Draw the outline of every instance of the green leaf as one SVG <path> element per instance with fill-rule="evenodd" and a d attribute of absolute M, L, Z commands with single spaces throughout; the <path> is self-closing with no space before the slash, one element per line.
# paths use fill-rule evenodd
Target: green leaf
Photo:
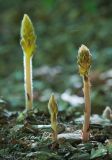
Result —
<path fill-rule="evenodd" d="M 101 144 L 100 143 L 97 150 L 93 149 L 92 148 L 91 155 L 90 159 L 99 158 L 97 157 L 102 157 L 107 154 L 107 150 L 106 147 Z"/>
<path fill-rule="evenodd" d="M 108 144 L 107 147 L 107 151 L 108 149 L 109 154 L 112 154 L 112 144 Z"/>

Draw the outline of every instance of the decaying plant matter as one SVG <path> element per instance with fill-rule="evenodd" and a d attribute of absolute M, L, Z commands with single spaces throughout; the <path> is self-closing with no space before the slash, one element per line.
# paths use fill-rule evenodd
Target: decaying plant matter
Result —
<path fill-rule="evenodd" d="M 24 54 L 24 73 L 25 89 L 26 105 L 26 110 L 31 110 L 33 107 L 33 99 L 32 82 L 32 59 L 36 46 L 36 37 L 34 29 L 31 21 L 29 17 L 25 14 L 22 21 L 21 30 L 21 39 L 20 43 Z"/>
<path fill-rule="evenodd" d="M 49 100 L 48 106 L 49 112 L 51 116 L 51 127 L 53 131 L 52 138 L 52 140 L 56 142 L 57 140 L 57 118 L 58 110 L 58 106 L 55 99 L 54 95 L 52 94 Z"/>
<path fill-rule="evenodd" d="M 90 83 L 89 74 L 89 70 L 91 66 L 92 58 L 91 54 L 89 50 L 85 45 L 81 45 L 81 47 L 79 49 L 78 54 L 77 61 L 79 68 L 79 72 L 82 77 L 83 77 L 83 88 L 85 103 L 84 119 L 83 128 L 83 141 L 85 142 L 89 140 L 90 132 L 90 121 L 91 107 L 90 92 Z"/>

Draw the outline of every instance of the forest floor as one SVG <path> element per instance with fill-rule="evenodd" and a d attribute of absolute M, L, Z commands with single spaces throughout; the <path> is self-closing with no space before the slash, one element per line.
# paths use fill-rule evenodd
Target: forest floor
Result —
<path fill-rule="evenodd" d="M 111 121 L 101 118 L 96 115 L 95 114 L 91 120 L 90 129 L 90 140 L 86 143 L 82 143 L 82 136 L 81 132 L 82 128 L 82 118 L 74 119 L 74 117 L 66 115 L 64 112 L 60 112 L 58 118 L 58 142 L 52 142 L 52 132 L 50 124 L 50 120 L 49 114 L 35 110 L 23 116 L 23 113 L 19 114 L 19 121 L 18 118 L 18 113 L 16 112 L 6 110 L 4 106 L 0 112 L 0 160 L 43 160 L 81 160 L 83 157 L 83 160 L 112 160 L 112 125 Z M 24 116 L 24 120 L 23 119 Z"/>

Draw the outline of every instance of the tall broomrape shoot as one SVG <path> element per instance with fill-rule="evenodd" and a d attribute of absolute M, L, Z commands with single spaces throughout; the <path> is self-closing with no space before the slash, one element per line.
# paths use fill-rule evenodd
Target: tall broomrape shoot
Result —
<path fill-rule="evenodd" d="M 24 54 L 24 76 L 25 86 L 25 90 L 26 106 L 26 110 L 31 110 L 33 107 L 33 99 L 32 82 L 32 59 L 36 46 L 36 37 L 34 29 L 31 21 L 29 17 L 25 14 L 22 21 L 21 28 L 21 39 L 20 43 Z"/>
<path fill-rule="evenodd" d="M 91 54 L 89 50 L 85 45 L 81 45 L 81 47 L 79 49 L 78 54 L 77 61 L 79 68 L 79 72 L 80 74 L 83 78 L 83 90 L 84 94 L 85 106 L 84 116 L 83 131 L 83 141 L 85 142 L 89 140 L 90 132 L 90 121 L 91 107 L 90 92 L 90 83 L 89 74 L 89 70 L 91 66 L 92 58 Z"/>
<path fill-rule="evenodd" d="M 51 127 L 53 131 L 52 140 L 56 142 L 57 140 L 57 120 L 58 108 L 54 95 L 52 94 L 49 100 L 48 106 L 49 112 L 51 116 Z"/>

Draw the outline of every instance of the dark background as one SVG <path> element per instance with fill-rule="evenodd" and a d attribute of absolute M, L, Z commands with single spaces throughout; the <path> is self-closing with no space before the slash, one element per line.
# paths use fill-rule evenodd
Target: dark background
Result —
<path fill-rule="evenodd" d="M 93 60 L 92 66 L 90 74 L 91 80 L 91 87 L 92 91 L 91 95 L 92 105 L 92 113 L 101 113 L 106 106 L 111 106 L 112 100 L 112 36 L 112 0 L 83 0 L 79 1 L 73 0 L 12 0 L 0 0 L 0 94 L 1 98 L 8 102 L 9 106 L 8 109 L 17 110 L 24 109 L 24 85 L 23 62 L 23 55 L 20 43 L 20 31 L 21 23 L 24 13 L 28 14 L 32 21 L 37 35 L 37 49 L 33 58 L 33 77 L 34 99 L 34 106 L 43 110 L 47 110 L 47 106 L 48 100 L 52 92 L 54 92 L 57 98 L 60 110 L 70 111 L 70 109 L 78 108 L 83 105 L 80 98 L 83 97 L 82 86 L 82 80 L 78 73 L 77 60 L 77 52 L 81 44 L 85 44 L 90 50 L 92 54 Z"/>

